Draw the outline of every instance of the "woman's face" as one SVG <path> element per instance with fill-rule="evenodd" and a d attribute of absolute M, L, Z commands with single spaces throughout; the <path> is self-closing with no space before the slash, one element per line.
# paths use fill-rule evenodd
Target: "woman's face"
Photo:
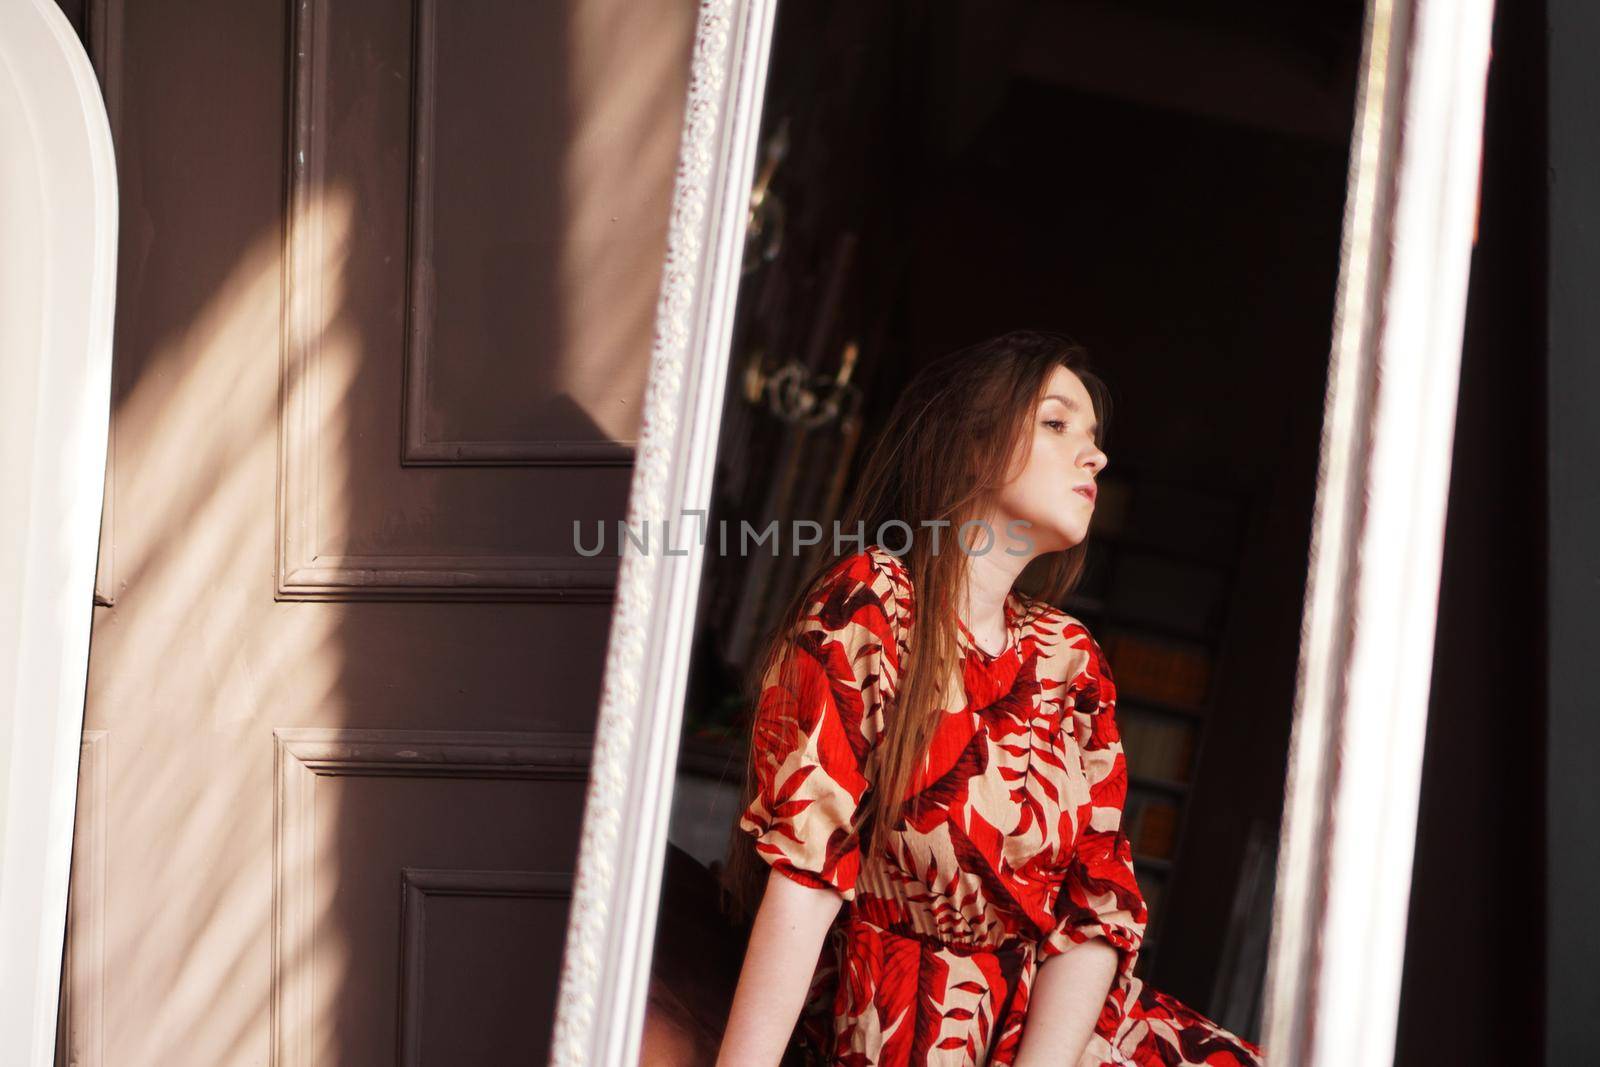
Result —
<path fill-rule="evenodd" d="M 1031 432 L 1024 435 L 1010 466 L 1014 476 L 996 495 L 998 549 L 1021 550 L 1017 538 L 1033 541 L 1032 555 L 1062 550 L 1082 542 L 1087 535 L 1095 505 L 1096 480 L 1109 460 L 1095 443 L 1096 417 L 1090 395 L 1078 376 L 1066 367 L 1056 366 L 1047 381 L 1043 398 L 1033 415 Z M 1013 520 L 1024 520 L 1031 525 L 1007 526 Z"/>

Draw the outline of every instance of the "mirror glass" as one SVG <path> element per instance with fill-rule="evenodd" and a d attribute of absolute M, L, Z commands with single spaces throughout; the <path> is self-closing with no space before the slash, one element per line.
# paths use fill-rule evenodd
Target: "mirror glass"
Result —
<path fill-rule="evenodd" d="M 798 587 L 835 549 L 828 534 L 847 509 L 900 393 L 930 359 L 1015 329 L 1051 330 L 1080 344 L 1112 396 L 1082 575 L 1054 607 L 1090 631 L 1115 678 L 1115 717 L 1127 774 L 1121 826 L 1147 916 L 1132 973 L 1242 1039 L 1258 1041 L 1275 869 L 1363 12 L 1361 3 L 1189 5 L 1166 0 L 925 4 L 808 0 L 778 8 L 732 341 L 660 902 L 641 1063 L 714 1063 L 749 934 L 722 891 L 745 802 L 759 657 Z M 1045 556 L 1016 582 L 1031 597 L 1046 587 Z"/>

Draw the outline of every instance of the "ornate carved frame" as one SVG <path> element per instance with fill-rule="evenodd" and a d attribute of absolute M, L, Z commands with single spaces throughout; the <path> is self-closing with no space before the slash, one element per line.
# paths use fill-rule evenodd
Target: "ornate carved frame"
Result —
<path fill-rule="evenodd" d="M 1295 714 L 1267 980 L 1265 1044 L 1277 1064 L 1387 1064 L 1392 1057 L 1432 648 L 1478 170 L 1492 0 L 1368 0 L 1360 88 L 1356 105 Z M 637 1058 L 701 560 L 696 552 L 674 553 L 626 551 L 621 563 L 556 1015 L 551 1064 L 633 1067 Z M 702 0 L 647 395 L 628 514 L 634 527 L 674 525 L 707 507 L 775 0 Z"/>

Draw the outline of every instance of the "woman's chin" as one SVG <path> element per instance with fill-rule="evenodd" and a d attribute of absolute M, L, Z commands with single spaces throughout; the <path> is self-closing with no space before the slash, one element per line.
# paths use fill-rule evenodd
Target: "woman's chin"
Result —
<path fill-rule="evenodd" d="M 1072 548 L 1084 542 L 1090 534 L 1090 524 L 1085 521 L 1064 526 L 1059 531 L 1063 548 Z"/>
<path fill-rule="evenodd" d="M 1036 555 L 1067 550 L 1083 542 L 1089 533 L 1087 525 L 1079 524 L 1074 526 L 1037 528 L 1033 534 Z"/>

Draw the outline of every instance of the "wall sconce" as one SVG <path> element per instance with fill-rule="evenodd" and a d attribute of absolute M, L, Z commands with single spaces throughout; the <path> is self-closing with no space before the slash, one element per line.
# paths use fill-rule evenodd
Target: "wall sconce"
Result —
<path fill-rule="evenodd" d="M 782 246 L 786 213 L 782 199 L 770 188 L 777 169 L 789 151 L 789 118 L 784 116 L 764 146 L 764 162 L 751 190 L 747 220 L 747 230 L 741 270 L 742 275 L 749 275 L 777 258 Z"/>
<path fill-rule="evenodd" d="M 790 360 L 771 370 L 767 368 L 764 350 L 756 349 L 749 357 L 743 378 L 743 395 L 750 404 L 764 407 L 782 421 L 806 429 L 812 429 L 856 412 L 862 400 L 861 391 L 850 380 L 859 355 L 859 343 L 852 339 L 844 346 L 837 371 L 832 375 L 816 375 L 797 361 Z"/>

